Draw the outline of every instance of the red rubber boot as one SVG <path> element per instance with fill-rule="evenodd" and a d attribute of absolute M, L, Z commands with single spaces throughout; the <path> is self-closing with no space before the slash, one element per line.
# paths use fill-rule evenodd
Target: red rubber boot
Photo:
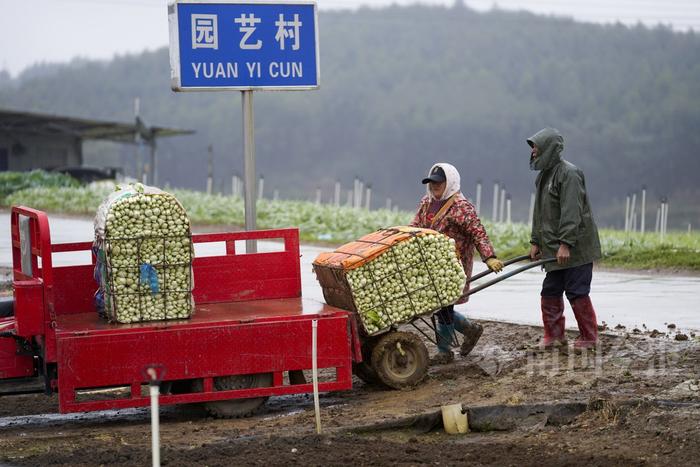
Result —
<path fill-rule="evenodd" d="M 582 350 L 583 349 L 591 349 L 596 347 L 598 340 L 598 332 L 596 315 L 590 297 L 586 295 L 570 301 L 575 317 L 577 321 L 580 333 L 574 344 L 574 349 Z"/>
<path fill-rule="evenodd" d="M 541 303 L 542 318 L 544 327 L 544 336 L 542 344 L 543 350 L 566 345 L 564 307 L 563 297 L 551 297 L 541 296 Z"/>

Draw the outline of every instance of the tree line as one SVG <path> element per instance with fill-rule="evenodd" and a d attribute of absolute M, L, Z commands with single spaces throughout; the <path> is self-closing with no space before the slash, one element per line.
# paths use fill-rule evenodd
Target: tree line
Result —
<path fill-rule="evenodd" d="M 662 27 L 585 24 L 566 19 L 505 11 L 475 12 L 458 2 L 452 7 L 414 5 L 320 13 L 321 90 L 306 92 L 260 92 L 255 95 L 257 165 L 268 190 L 278 189 L 282 197 L 313 198 L 319 186 L 330 199 L 336 179 L 349 189 L 356 175 L 372 185 L 376 208 L 382 206 L 387 196 L 404 209 L 412 209 L 424 190 L 418 181 L 434 161 L 450 161 L 461 171 L 465 194 L 473 196 L 478 178 L 484 181 L 483 205 L 489 206 L 492 183 L 497 179 L 513 197 L 514 218 L 525 220 L 535 174 L 529 171 L 526 138 L 544 126 L 555 126 L 565 135 L 565 157 L 585 170 L 594 212 L 602 224 L 622 226 L 626 193 L 648 185 L 651 210 L 657 197 L 666 196 L 671 200 L 670 227 L 700 223 L 700 156 L 700 39 L 695 33 L 678 33 Z M 230 92 L 177 94 L 170 91 L 168 49 L 164 48 L 139 54 L 118 56 L 108 61 L 76 60 L 68 64 L 33 66 L 15 79 L 0 73 L 0 107 L 124 121 L 133 119 L 133 97 L 140 96 L 143 119 L 151 124 L 195 129 L 196 135 L 159 141 L 161 179 L 175 186 L 205 189 L 208 144 L 214 145 L 216 186 L 231 191 L 231 176 L 243 168 L 240 96 Z M 135 149 L 131 146 L 89 145 L 88 159 L 125 165 L 128 172 L 135 171 Z"/>

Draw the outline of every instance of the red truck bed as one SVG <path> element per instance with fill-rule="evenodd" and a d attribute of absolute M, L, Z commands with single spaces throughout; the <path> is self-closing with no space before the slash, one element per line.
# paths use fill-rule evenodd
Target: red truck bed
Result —
<path fill-rule="evenodd" d="M 45 213 L 25 208 L 13 208 L 12 236 L 15 275 L 16 323 L 17 334 L 39 346 L 51 386 L 58 390 L 61 413 L 143 406 L 150 402 L 143 389 L 148 380 L 143 371 L 150 367 L 160 368 L 164 382 L 200 380 L 199 390 L 161 396 L 161 404 L 173 404 L 310 392 L 312 384 L 290 384 L 283 377 L 285 371 L 311 369 L 312 320 L 318 321 L 318 369 L 333 369 L 332 375 L 319 383 L 320 392 L 351 388 L 352 361 L 361 359 L 354 319 L 345 311 L 301 297 L 298 233 L 297 229 L 193 235 L 194 243 L 224 243 L 225 255 L 198 257 L 193 262 L 196 306 L 194 316 L 186 320 L 157 321 L 131 324 L 110 324 L 100 319 L 94 309 L 93 294 L 97 287 L 92 275 L 93 264 L 52 268 L 51 253 L 90 250 L 91 242 L 51 245 Z M 267 387 L 217 391 L 213 380 L 217 377 L 272 373 L 272 385 Z M 235 242 L 250 239 L 282 239 L 285 250 L 271 253 L 236 254 Z M 30 218 L 33 272 L 30 277 L 21 269 L 19 215 Z M 94 389 L 123 388 L 122 397 L 105 398 Z"/>

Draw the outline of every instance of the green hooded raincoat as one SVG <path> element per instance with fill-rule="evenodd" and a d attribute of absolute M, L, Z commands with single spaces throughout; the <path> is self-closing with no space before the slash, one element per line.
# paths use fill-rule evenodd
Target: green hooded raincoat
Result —
<path fill-rule="evenodd" d="M 562 134 L 552 128 L 545 128 L 527 140 L 528 144 L 538 146 L 539 157 L 530 160 L 530 169 L 540 171 L 536 180 L 536 193 L 531 242 L 539 247 L 544 258 L 555 257 L 561 242 L 567 244 L 570 248 L 571 255 L 568 263 L 562 266 L 552 262 L 545 266 L 546 271 L 570 268 L 593 262 L 601 257 L 601 248 L 597 228 L 593 219 L 589 202 L 586 192 L 584 175 L 582 171 L 561 156 L 564 147 Z"/>

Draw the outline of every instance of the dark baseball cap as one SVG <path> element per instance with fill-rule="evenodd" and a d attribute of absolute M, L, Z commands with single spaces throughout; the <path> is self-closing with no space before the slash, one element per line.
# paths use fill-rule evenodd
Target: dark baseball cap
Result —
<path fill-rule="evenodd" d="M 424 185 L 430 182 L 438 183 L 446 182 L 446 176 L 444 170 L 439 166 L 435 166 L 432 170 L 429 176 L 421 181 Z"/>

